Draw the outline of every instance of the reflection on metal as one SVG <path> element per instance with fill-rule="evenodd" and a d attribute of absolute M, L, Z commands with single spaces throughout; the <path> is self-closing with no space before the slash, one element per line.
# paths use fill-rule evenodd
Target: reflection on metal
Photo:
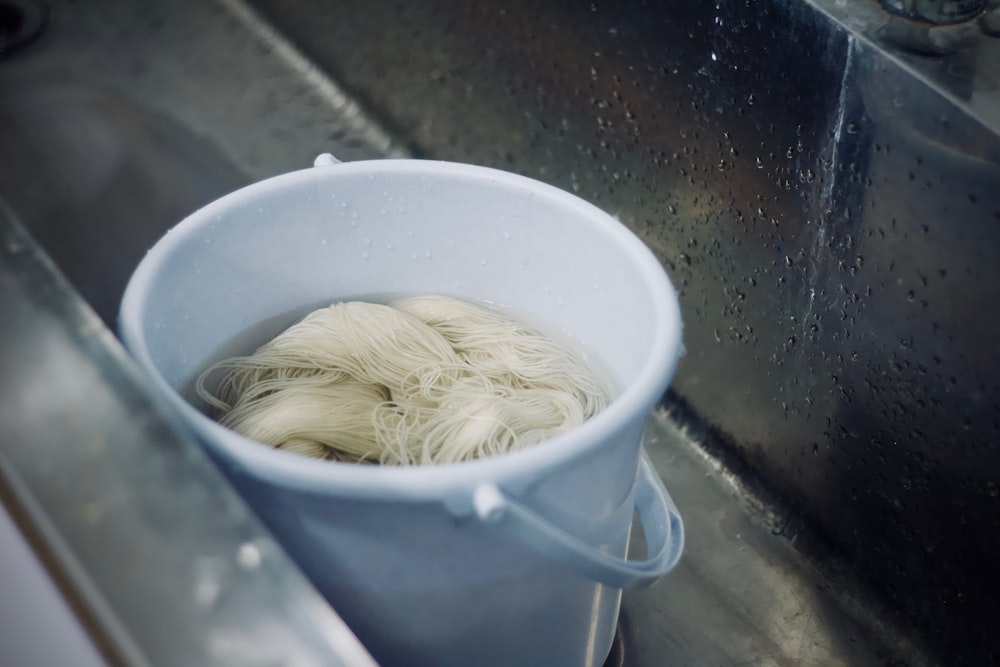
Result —
<path fill-rule="evenodd" d="M 0 418 L 4 431 L 0 454 L 0 500 L 34 538 L 34 547 L 110 665 L 273 665 L 374 667 L 372 660 L 336 614 L 329 608 L 241 502 L 193 441 L 185 438 L 163 420 L 117 341 L 64 281 L 4 206 L 0 204 L 0 370 Z M 64 641 L 36 632 L 34 641 Z"/>
<path fill-rule="evenodd" d="M 347 90 L 426 155 L 511 169 L 564 187 L 618 215 L 657 252 L 681 292 L 687 350 L 668 403 L 709 427 L 701 442 L 741 475 L 782 497 L 787 508 L 777 518 L 738 509 L 755 500 L 699 464 L 695 446 L 667 425 L 655 458 L 688 518 L 692 543 L 679 571 L 649 591 L 627 596 L 615 664 L 884 664 L 896 659 L 922 664 L 908 645 L 926 645 L 955 664 L 990 664 L 996 657 L 989 619 L 1000 591 L 991 554 L 1000 552 L 1000 532 L 992 528 L 1000 509 L 1000 367 L 995 346 L 1000 275 L 1000 46 L 984 13 L 967 34 L 928 24 L 918 37 L 935 58 L 897 47 L 890 16 L 876 1 L 772 0 L 750 3 L 670 2 L 511 3 L 272 0 L 166 3 L 117 0 L 100 4 L 57 2 L 46 37 L 0 67 L 0 191 L 69 277 L 107 321 L 113 317 L 125 280 L 146 247 L 187 212 L 239 184 L 306 165 L 320 151 L 348 159 L 414 152 L 369 118 Z M 197 597 L 215 598 L 210 559 Z M 144 508 L 171 510 L 174 502 L 152 497 Z M 35 331 L 58 331 L 67 313 Z M 47 303 L 41 287 L 25 303 Z M 271 552 L 252 542 L 266 565 Z M 88 407 L 91 395 L 66 397 Z M 25 437 L 48 422 L 35 420 Z"/>
<path fill-rule="evenodd" d="M 931 665 L 899 632 L 850 599 L 850 584 L 842 587 L 832 570 L 821 573 L 796 550 L 797 534 L 782 516 L 769 516 L 764 508 L 746 502 L 751 496 L 717 460 L 705 454 L 696 441 L 665 412 L 649 420 L 646 447 L 684 515 L 689 537 L 682 560 L 676 571 L 649 589 L 624 592 L 622 621 L 607 667 L 660 667 L 664 665 L 813 665 L 853 667 L 883 667 L 887 664 Z M 641 555 L 642 543 L 633 546 Z M 887 662 L 887 655 L 900 662 Z"/>
<path fill-rule="evenodd" d="M 970 19 L 982 12 L 986 5 L 986 0 L 880 0 L 883 6 L 892 11 L 904 16 L 938 24 L 965 21 Z"/>
<path fill-rule="evenodd" d="M 57 2 L 44 38 L 0 67 L 0 120 L 0 191 L 78 290 L 108 324 L 113 324 L 124 284 L 141 257 L 166 230 L 196 208 L 251 181 L 308 166 L 317 153 L 327 151 L 345 160 L 410 154 L 337 87 L 240 4 L 191 0 L 164 3 L 121 0 L 102 4 Z"/>
<path fill-rule="evenodd" d="M 761 478 L 858 573 L 853 582 L 875 593 L 913 634 L 955 663 L 985 664 L 996 660 L 990 617 L 1000 590 L 991 554 L 1000 552 L 1000 532 L 992 528 L 1000 507 L 996 481 L 1000 468 L 1000 366 L 995 341 L 1000 317 L 986 306 L 1000 299 L 1000 42 L 973 20 L 970 37 L 924 23 L 925 39 L 954 50 L 951 55 L 919 56 L 885 41 L 883 28 L 894 18 L 875 1 L 773 0 L 749 3 L 671 2 L 513 3 L 488 7 L 459 0 L 404 4 L 355 0 L 253 0 L 252 4 L 317 62 L 432 156 L 512 169 L 568 189 L 618 215 L 657 252 L 681 292 L 686 347 L 671 398 L 711 425 L 722 447 Z M 642 618 L 642 634 L 666 625 Z"/>
<path fill-rule="evenodd" d="M 0 59 L 22 48 L 32 41 L 43 31 L 48 15 L 47 4 L 38 0 L 0 0 Z"/>

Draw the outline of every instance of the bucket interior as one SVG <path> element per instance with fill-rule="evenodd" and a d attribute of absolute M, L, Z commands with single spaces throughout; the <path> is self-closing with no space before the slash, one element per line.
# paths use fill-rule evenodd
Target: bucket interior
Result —
<path fill-rule="evenodd" d="M 629 387 L 652 368 L 672 368 L 670 357 L 676 355 L 679 323 L 662 269 L 637 239 L 601 211 L 568 194 L 533 181 L 501 172 L 433 162 L 382 161 L 317 168 L 278 177 L 236 192 L 200 210 L 171 231 L 147 256 L 126 294 L 122 327 L 138 327 L 141 351 L 172 388 L 183 387 L 222 344 L 265 319 L 307 305 L 382 294 L 395 295 L 440 293 L 497 304 L 549 331 L 567 334 L 613 387 Z"/>

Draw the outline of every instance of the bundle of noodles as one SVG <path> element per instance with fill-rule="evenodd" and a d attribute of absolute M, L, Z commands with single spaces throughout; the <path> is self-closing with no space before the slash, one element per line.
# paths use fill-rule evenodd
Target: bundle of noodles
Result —
<path fill-rule="evenodd" d="M 408 298 L 394 302 L 393 306 L 414 316 L 440 333 L 464 362 L 505 386 L 527 389 L 551 389 L 556 392 L 571 392 L 580 404 L 585 415 L 589 417 L 603 409 L 608 399 L 607 389 L 581 360 L 567 347 L 500 312 L 473 303 L 439 295 L 429 295 Z"/>
<path fill-rule="evenodd" d="M 449 463 L 496 455 L 539 443 L 577 425 L 602 409 L 610 399 L 606 388 L 571 350 L 502 314 L 482 306 L 443 296 L 422 296 L 399 301 L 389 306 L 363 302 L 340 303 L 313 312 L 249 356 L 226 359 L 207 369 L 197 380 L 197 393 L 216 410 L 222 424 L 251 439 L 303 455 L 347 461 L 404 465 Z M 222 375 L 215 392 L 207 388 L 208 377 Z"/>

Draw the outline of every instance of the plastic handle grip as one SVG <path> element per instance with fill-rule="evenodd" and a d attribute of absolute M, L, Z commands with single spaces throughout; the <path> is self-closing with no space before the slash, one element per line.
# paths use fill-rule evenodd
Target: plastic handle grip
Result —
<path fill-rule="evenodd" d="M 647 559 L 634 561 L 609 555 L 571 535 L 505 494 L 494 484 L 483 484 L 476 488 L 473 499 L 474 511 L 481 522 L 492 525 L 519 540 L 524 544 L 563 563 L 580 575 L 615 588 L 635 588 L 649 585 L 668 572 L 677 564 L 683 550 L 684 540 L 683 522 L 673 501 L 646 453 L 642 450 L 638 467 L 634 500 L 647 542 Z"/>

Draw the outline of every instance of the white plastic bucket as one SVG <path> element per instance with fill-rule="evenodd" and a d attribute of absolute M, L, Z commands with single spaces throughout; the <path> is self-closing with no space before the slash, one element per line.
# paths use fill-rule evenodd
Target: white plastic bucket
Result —
<path fill-rule="evenodd" d="M 119 319 L 122 340 L 171 407 L 192 430 L 243 496 L 383 666 L 601 666 L 611 647 L 622 587 L 649 584 L 676 564 L 684 543 L 681 518 L 640 446 L 645 417 L 667 387 L 681 349 L 681 325 L 675 293 L 657 259 L 623 224 L 573 195 L 525 177 L 474 166 L 420 160 L 382 160 L 341 164 L 321 155 L 315 167 L 265 180 L 218 199 L 181 222 L 153 247 L 136 270 L 126 290 Z M 255 444 L 219 426 L 183 400 L 178 392 L 222 344 L 260 321 L 305 305 L 384 293 L 397 294 L 441 293 L 502 304 L 527 320 L 562 328 L 610 373 L 620 390 L 610 406 L 580 427 L 540 445 L 516 453 L 461 464 L 402 468 L 320 462 Z M 634 509 L 638 510 L 650 553 L 644 562 L 624 560 Z"/>

